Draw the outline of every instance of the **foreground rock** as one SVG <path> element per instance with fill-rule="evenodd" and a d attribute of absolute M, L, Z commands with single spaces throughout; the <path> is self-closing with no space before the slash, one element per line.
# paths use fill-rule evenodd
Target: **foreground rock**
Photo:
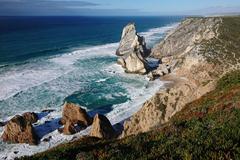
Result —
<path fill-rule="evenodd" d="M 93 123 L 90 134 L 90 136 L 95 137 L 107 139 L 115 138 L 117 134 L 113 127 L 112 126 L 110 122 L 105 116 L 98 114 L 94 117 Z"/>
<path fill-rule="evenodd" d="M 38 117 L 36 113 L 32 112 L 27 112 L 22 115 L 26 121 L 30 122 L 31 123 L 36 123 L 38 121 Z"/>
<path fill-rule="evenodd" d="M 79 129 L 77 128 L 85 128 L 90 125 L 92 124 L 92 118 L 87 114 L 86 110 L 77 105 L 70 103 L 65 103 L 63 109 L 62 117 L 61 122 L 64 126 L 63 133 L 66 134 L 72 134 L 76 133 Z"/>
<path fill-rule="evenodd" d="M 147 49 L 144 37 L 142 37 L 137 34 L 135 25 L 131 23 L 132 24 L 128 24 L 123 30 L 121 39 L 119 47 L 117 50 L 116 54 L 119 56 L 118 63 L 119 64 L 124 68 L 125 68 L 126 72 L 131 73 L 135 73 L 144 74 L 148 71 L 149 67 L 147 62 L 145 58 L 149 55 L 149 50 Z"/>
<path fill-rule="evenodd" d="M 5 128 L 2 138 L 4 142 L 19 143 L 25 143 L 35 145 L 38 143 L 38 138 L 31 123 L 22 116 L 16 115 L 18 116 L 13 117 L 5 126 Z"/>

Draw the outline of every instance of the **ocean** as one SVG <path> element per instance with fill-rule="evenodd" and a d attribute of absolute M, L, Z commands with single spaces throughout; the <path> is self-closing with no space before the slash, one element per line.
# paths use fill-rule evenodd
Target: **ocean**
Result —
<path fill-rule="evenodd" d="M 5 121 L 9 119 L 13 116 L 28 111 L 33 111 L 39 113 L 45 109 L 55 109 L 56 111 L 47 116 L 43 117 L 36 128 L 40 137 L 44 137 L 50 135 L 55 135 L 50 146 L 46 144 L 40 144 L 38 148 L 26 145 L 12 145 L 4 143 L 0 140 L 0 158 L 5 156 L 10 159 L 15 156 L 35 153 L 43 150 L 70 138 L 57 134 L 55 120 L 61 116 L 61 107 L 65 101 L 75 103 L 82 106 L 92 115 L 97 112 L 104 114 L 108 117 L 113 124 L 117 123 L 127 118 L 138 110 L 140 105 L 154 94 L 158 90 L 162 87 L 162 83 L 158 80 L 150 83 L 145 76 L 126 74 L 121 67 L 116 64 L 117 57 L 115 54 L 123 27 L 130 22 L 134 22 L 140 35 L 144 35 L 149 48 L 161 40 L 166 34 L 166 32 L 175 27 L 185 17 L 177 16 L 166 16 L 164 17 L 0 17 L 0 121 Z M 44 126 L 45 121 L 53 121 L 48 126 Z M 15 155 L 14 150 L 22 151 Z"/>

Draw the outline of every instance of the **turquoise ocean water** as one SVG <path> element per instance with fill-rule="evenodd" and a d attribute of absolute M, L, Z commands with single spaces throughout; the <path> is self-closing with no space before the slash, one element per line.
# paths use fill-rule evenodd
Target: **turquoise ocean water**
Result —
<path fill-rule="evenodd" d="M 74 102 L 84 106 L 91 110 L 95 108 L 101 108 L 111 110 L 111 105 L 122 103 L 130 99 L 126 86 L 132 83 L 136 87 L 144 85 L 145 81 L 140 78 L 128 77 L 124 77 L 120 74 L 113 74 L 114 70 L 108 67 L 115 64 L 116 58 L 114 54 L 117 47 L 117 43 L 120 39 L 122 29 L 128 22 L 135 22 L 137 26 L 138 32 L 142 33 L 146 38 L 149 46 L 159 41 L 165 33 L 164 27 L 169 26 L 181 20 L 184 17 L 0 17 L 0 107 L 1 111 L 0 115 L 0 119 L 10 116 L 25 110 L 39 111 L 46 108 L 58 108 L 65 100 Z"/>

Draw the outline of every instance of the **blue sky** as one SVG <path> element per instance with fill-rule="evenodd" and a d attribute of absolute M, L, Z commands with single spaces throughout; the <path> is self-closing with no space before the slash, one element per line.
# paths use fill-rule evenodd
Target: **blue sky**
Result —
<path fill-rule="evenodd" d="M 32 16 L 37 15 L 73 15 L 106 16 L 110 16 L 123 15 L 121 16 L 134 15 L 136 16 L 141 15 L 178 15 L 189 14 L 187 15 L 196 14 L 214 14 L 219 13 L 240 12 L 240 0 L 0 0 L 0 15 L 28 15 Z"/>

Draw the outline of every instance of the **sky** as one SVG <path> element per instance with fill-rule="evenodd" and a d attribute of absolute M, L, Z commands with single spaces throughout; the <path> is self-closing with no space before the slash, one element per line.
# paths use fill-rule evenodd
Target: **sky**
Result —
<path fill-rule="evenodd" d="M 0 0 L 0 15 L 3 16 L 140 16 L 175 15 L 203 15 L 223 13 L 240 13 L 240 0 Z"/>

